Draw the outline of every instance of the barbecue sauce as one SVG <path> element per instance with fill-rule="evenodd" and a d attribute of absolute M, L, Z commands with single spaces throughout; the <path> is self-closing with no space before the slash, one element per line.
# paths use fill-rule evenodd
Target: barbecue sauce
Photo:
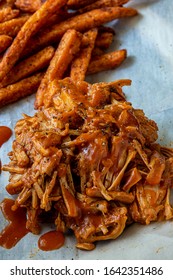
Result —
<path fill-rule="evenodd" d="M 1 246 L 7 249 L 10 249 L 16 245 L 20 240 L 22 238 L 29 232 L 26 228 L 26 209 L 24 208 L 18 208 L 18 209 L 14 211 L 10 208 L 14 205 L 14 200 L 6 198 L 2 201 L 0 205 L 2 212 L 4 216 L 9 222 L 9 224 L 4 228 L 0 234 L 0 246 Z"/>
<path fill-rule="evenodd" d="M 6 198 L 2 201 L 0 205 L 2 212 L 4 216 L 9 222 L 9 223 L 0 233 L 0 246 L 1 246 L 7 249 L 10 249 L 16 245 L 29 231 L 26 227 L 26 209 L 21 207 L 14 211 L 11 209 L 14 204 L 14 200 Z M 65 239 L 63 233 L 59 231 L 54 230 L 46 233 L 39 237 L 38 244 L 39 249 L 43 250 L 44 251 L 49 251 L 58 249 L 64 245 Z"/>
<path fill-rule="evenodd" d="M 7 141 L 9 141 L 7 140 L 11 137 L 12 133 L 11 129 L 5 126 L 0 126 L 0 147 Z"/>
<path fill-rule="evenodd" d="M 11 129 L 5 126 L 0 126 L 0 147 L 11 137 L 12 133 Z M 1 159 L 0 161 L 0 174 L 1 172 Z"/>
<path fill-rule="evenodd" d="M 39 249 L 43 250 L 44 251 L 49 251 L 58 249 L 64 245 L 65 239 L 65 238 L 62 232 L 54 230 L 46 233 L 41 236 L 38 241 L 38 245 Z"/>

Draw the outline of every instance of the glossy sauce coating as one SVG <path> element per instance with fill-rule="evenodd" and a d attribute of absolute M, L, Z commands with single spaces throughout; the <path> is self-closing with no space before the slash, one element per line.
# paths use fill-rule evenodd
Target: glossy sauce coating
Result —
<path fill-rule="evenodd" d="M 40 237 L 38 241 L 38 245 L 39 249 L 40 249 L 44 251 L 49 251 L 58 249 L 64 245 L 65 239 L 65 238 L 62 232 L 54 230 L 52 231 L 47 232 Z"/>
<path fill-rule="evenodd" d="M 11 129 L 5 126 L 0 126 L 0 147 L 11 137 L 12 133 Z M 1 172 L 1 159 L 0 161 L 0 174 Z"/>
<path fill-rule="evenodd" d="M 1 246 L 7 249 L 10 249 L 16 245 L 20 240 L 22 238 L 29 232 L 26 228 L 26 212 L 25 208 L 18 208 L 16 211 L 10 210 L 14 203 L 14 200 L 6 198 L 1 203 L 1 209 L 4 216 L 9 222 L 9 224 L 4 228 L 0 234 L 0 246 Z"/>
<path fill-rule="evenodd" d="M 7 140 L 11 137 L 12 133 L 12 130 L 9 128 L 5 126 L 0 126 L 0 147 L 7 141 L 9 141 Z"/>

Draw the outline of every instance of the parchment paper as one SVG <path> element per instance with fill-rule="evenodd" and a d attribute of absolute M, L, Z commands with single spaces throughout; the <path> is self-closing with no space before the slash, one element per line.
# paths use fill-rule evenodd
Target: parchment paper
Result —
<path fill-rule="evenodd" d="M 124 91 L 128 100 L 133 103 L 133 107 L 143 109 L 146 115 L 157 122 L 159 129 L 159 141 L 162 145 L 173 146 L 173 58 L 173 18 L 172 14 L 173 8 L 173 0 L 158 0 L 144 1 L 136 0 L 131 2 L 127 5 L 137 8 L 139 12 L 139 16 L 113 21 L 110 25 L 115 28 L 116 35 L 112 46 L 112 50 L 126 48 L 128 53 L 128 58 L 120 67 L 112 71 L 103 72 L 86 79 L 90 82 L 111 81 L 122 78 L 129 78 L 133 81 L 131 87 L 124 87 Z M 89 259 L 134 259 L 138 260 L 143 259 L 173 259 L 173 221 L 166 221 L 168 222 L 153 223 L 148 226 L 136 224 L 129 227 L 124 232 L 118 239 L 111 241 L 101 242 L 97 244 L 96 249 L 90 252 L 79 250 L 75 248 L 75 238 L 67 235 L 64 247 L 56 251 L 46 252 L 39 250 L 37 244 L 39 236 L 29 234 L 24 238 L 11 250 L 0 248 L 0 259 L 55 259 L 59 260 L 82 259 L 86 260 Z M 14 104 L 7 106 L 0 110 L 0 125 L 6 125 L 13 129 L 17 120 L 21 119 L 23 112 L 32 116 L 34 113 L 33 104 L 35 96 L 33 95 Z M 4 187 L 8 184 L 8 173 L 3 171 L 0 177 L 0 201 L 9 196 Z M 11 149 L 12 142 L 15 135 L 0 149 L 0 157 L 3 165 L 9 161 L 7 154 Z M 1 213 L 0 213 L 0 231 L 6 223 Z M 47 231 L 48 227 L 45 226 L 42 233 Z"/>

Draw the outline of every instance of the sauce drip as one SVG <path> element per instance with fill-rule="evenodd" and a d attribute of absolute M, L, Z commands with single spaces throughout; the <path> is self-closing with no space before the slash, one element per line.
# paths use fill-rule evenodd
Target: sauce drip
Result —
<path fill-rule="evenodd" d="M 5 126 L 0 126 L 0 147 L 11 137 L 12 133 L 11 129 Z M 1 172 L 1 159 L 0 161 L 0 174 Z"/>
<path fill-rule="evenodd" d="M 7 140 L 11 137 L 12 133 L 12 130 L 9 128 L 5 126 L 0 126 L 0 147 L 7 141 L 9 141 Z"/>
<path fill-rule="evenodd" d="M 43 250 L 44 251 L 49 251 L 58 249 L 64 245 L 65 239 L 65 238 L 62 232 L 54 230 L 46 233 L 41 236 L 38 241 L 38 245 L 39 249 Z"/>
<path fill-rule="evenodd" d="M 18 208 L 16 211 L 10 210 L 14 203 L 14 200 L 6 198 L 1 203 L 1 209 L 4 216 L 9 222 L 9 224 L 4 228 L 0 234 L 0 246 L 1 246 L 7 249 L 10 249 L 16 245 L 20 240 L 22 238 L 29 232 L 26 228 L 26 209 L 22 208 Z"/>

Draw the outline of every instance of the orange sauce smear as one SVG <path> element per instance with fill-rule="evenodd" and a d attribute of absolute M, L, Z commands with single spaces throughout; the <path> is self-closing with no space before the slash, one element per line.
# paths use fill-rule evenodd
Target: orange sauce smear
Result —
<path fill-rule="evenodd" d="M 0 246 L 1 246 L 7 249 L 10 249 L 16 245 L 19 241 L 22 238 L 29 232 L 26 228 L 26 209 L 24 208 L 18 208 L 18 209 L 14 211 L 10 208 L 14 205 L 14 200 L 6 198 L 2 201 L 0 206 L 3 214 L 5 218 L 9 221 L 9 224 L 4 228 L 0 234 Z"/>
<path fill-rule="evenodd" d="M 9 128 L 5 126 L 0 126 L 0 147 L 10 138 L 12 134 L 12 130 Z M 1 172 L 1 159 L 0 161 L 0 174 Z"/>
<path fill-rule="evenodd" d="M 12 130 L 9 128 L 5 126 L 0 126 L 0 147 L 7 141 L 9 141 L 7 140 L 11 137 L 12 133 Z"/>
<path fill-rule="evenodd" d="M 54 230 L 46 233 L 41 236 L 38 241 L 38 245 L 39 249 L 43 250 L 44 251 L 49 251 L 58 249 L 64 245 L 65 239 L 65 238 L 62 232 Z"/>
<path fill-rule="evenodd" d="M 6 198 L 2 201 L 0 205 L 2 212 L 4 216 L 9 222 L 9 224 L 4 228 L 0 234 L 0 246 L 4 247 L 6 249 L 10 249 L 16 245 L 29 231 L 26 227 L 26 209 L 21 207 L 14 211 L 11 209 L 14 203 L 14 201 L 15 200 Z M 38 244 L 39 249 L 43 250 L 44 251 L 49 251 L 58 249 L 64 245 L 65 239 L 63 233 L 59 231 L 54 230 L 46 233 L 39 237 Z"/>

